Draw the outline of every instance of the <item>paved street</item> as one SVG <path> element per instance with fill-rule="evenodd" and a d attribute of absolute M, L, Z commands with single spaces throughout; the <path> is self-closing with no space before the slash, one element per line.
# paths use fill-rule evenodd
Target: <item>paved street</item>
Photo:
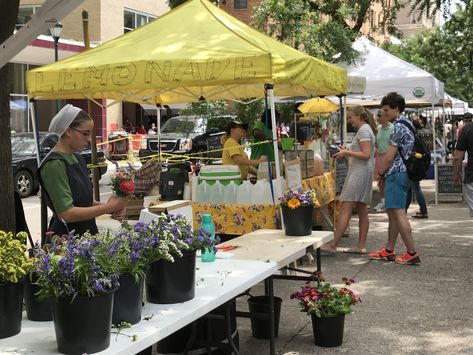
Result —
<path fill-rule="evenodd" d="M 444 203 L 434 206 L 433 180 L 421 182 L 429 205 L 429 219 L 411 219 L 417 246 L 422 259 L 421 266 L 403 266 L 388 262 L 371 261 L 364 255 L 341 254 L 324 256 L 322 266 L 326 279 L 333 283 L 340 283 L 343 276 L 354 277 L 356 281 L 352 288 L 360 293 L 364 303 L 355 305 L 354 312 L 346 317 L 344 343 L 340 348 L 325 349 L 314 346 L 310 317 L 298 311 L 297 301 L 288 299 L 291 292 L 298 289 L 302 282 L 275 280 L 275 294 L 283 299 L 281 321 L 277 346 L 278 354 L 296 355 L 322 353 L 373 354 L 473 354 L 473 308 L 471 304 L 471 295 L 473 291 L 473 221 L 469 218 L 467 206 L 460 203 Z M 251 338 L 249 320 L 238 319 L 241 354 L 269 354 L 268 342 Z M 385 245 L 387 231 L 387 216 L 383 213 L 374 213 L 369 215 L 371 223 L 368 238 L 368 251 L 374 251 Z M 341 247 L 354 246 L 357 236 L 357 218 L 351 222 L 351 237 L 342 239 Z M 415 202 L 408 213 L 413 214 L 419 209 Z M 263 294 L 262 285 L 257 289 L 252 289 L 253 294 Z M 404 252 L 403 245 L 398 240 L 397 253 Z M 240 307 L 246 307 L 246 300 L 239 300 Z M 307 269 L 316 268 L 312 263 Z"/>
<path fill-rule="evenodd" d="M 473 308 L 470 303 L 473 292 L 473 224 L 465 204 L 459 203 L 444 203 L 434 206 L 433 180 L 422 181 L 423 189 L 429 204 L 429 219 L 411 219 L 417 246 L 422 259 L 421 266 L 403 266 L 392 263 L 369 261 L 367 256 L 346 254 L 324 255 L 322 264 L 325 277 L 332 283 L 340 283 L 343 276 L 354 277 L 356 281 L 352 288 L 361 294 L 364 303 L 355 306 L 353 314 L 346 316 L 344 344 L 339 348 L 325 349 L 314 346 L 310 318 L 299 311 L 296 301 L 289 299 L 289 294 L 298 289 L 302 282 L 275 280 L 275 294 L 283 299 L 279 336 L 276 343 L 278 354 L 296 355 L 322 353 L 369 354 L 473 354 Z M 241 354 L 269 354 L 268 341 L 254 339 L 251 335 L 250 320 L 238 318 Z M 387 233 L 387 216 L 383 213 L 371 213 L 370 218 L 371 223 L 368 239 L 368 251 L 376 250 L 384 245 Z M 23 200 L 28 222 L 35 235 L 39 236 L 39 206 L 37 196 Z M 354 246 L 357 236 L 357 218 L 351 221 L 351 237 L 342 239 L 341 247 Z M 108 198 L 107 176 L 103 177 L 100 186 L 102 199 Z M 252 295 L 258 295 L 264 292 L 261 284 L 251 290 Z M 238 303 L 240 310 L 247 307 L 246 298 L 239 298 Z M 419 209 L 414 202 L 409 211 L 410 216 Z M 304 264 L 303 268 L 314 270 L 315 264 Z M 398 242 L 397 253 L 404 251 L 402 243 Z"/>

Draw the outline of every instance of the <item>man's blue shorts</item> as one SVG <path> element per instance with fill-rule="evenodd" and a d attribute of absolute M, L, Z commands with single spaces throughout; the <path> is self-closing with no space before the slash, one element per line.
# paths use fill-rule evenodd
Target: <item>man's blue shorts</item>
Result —
<path fill-rule="evenodd" d="M 385 196 L 385 209 L 405 209 L 406 207 L 407 193 L 410 186 L 410 180 L 408 176 L 407 172 L 399 172 L 401 173 L 396 173 L 389 176 L 385 179 L 385 184 L 384 188 Z"/>

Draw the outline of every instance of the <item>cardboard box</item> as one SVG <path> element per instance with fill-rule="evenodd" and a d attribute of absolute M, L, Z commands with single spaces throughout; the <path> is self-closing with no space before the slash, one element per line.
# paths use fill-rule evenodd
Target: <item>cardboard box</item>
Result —
<path fill-rule="evenodd" d="M 172 201 L 157 201 L 151 202 L 148 208 L 149 211 L 153 213 L 167 213 L 170 211 L 187 206 L 191 205 L 193 201 L 189 200 L 176 200 Z"/>

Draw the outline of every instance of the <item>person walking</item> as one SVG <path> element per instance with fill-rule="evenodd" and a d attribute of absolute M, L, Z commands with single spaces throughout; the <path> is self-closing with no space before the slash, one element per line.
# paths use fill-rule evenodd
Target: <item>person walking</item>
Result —
<path fill-rule="evenodd" d="M 351 124 L 357 131 L 350 148 L 350 150 L 342 148 L 333 157 L 337 159 L 349 157 L 349 168 L 340 197 L 341 205 L 341 215 L 337 222 L 334 234 L 334 240 L 322 247 L 322 251 L 335 252 L 338 244 L 349 224 L 353 208 L 356 206 L 359 222 L 359 235 L 358 242 L 356 247 L 344 250 L 345 252 L 354 253 L 366 253 L 366 242 L 369 225 L 368 210 L 367 205 L 371 203 L 372 193 L 373 170 L 376 126 L 371 113 L 362 106 L 353 106 L 348 111 L 348 117 Z"/>
<path fill-rule="evenodd" d="M 376 134 L 376 147 L 374 169 L 374 177 L 376 180 L 377 173 L 384 164 L 384 158 L 388 150 L 389 145 L 389 141 L 393 132 L 394 128 L 393 124 L 387 120 L 387 118 L 380 113 L 382 112 L 378 112 L 378 131 Z M 384 211 L 384 189 L 379 190 L 380 199 L 379 203 L 374 207 L 375 211 Z"/>
<path fill-rule="evenodd" d="M 473 157 L 473 123 L 471 123 L 471 116 L 466 114 L 465 115 L 469 121 L 463 127 L 457 141 L 453 157 L 453 179 L 455 184 L 462 184 L 462 166 L 467 152 L 468 157 Z M 473 217 L 473 159 L 468 159 L 464 172 L 463 183 L 465 199 L 466 199 L 469 209 L 470 217 Z"/>
<path fill-rule="evenodd" d="M 52 120 L 49 127 L 49 132 L 53 132 L 59 135 L 59 141 L 51 151 L 40 164 L 38 175 L 47 206 L 54 212 L 48 229 L 58 235 L 62 235 L 74 231 L 76 235 L 80 235 L 88 231 L 93 234 L 99 232 L 94 218 L 104 214 L 110 214 L 119 221 L 123 220 L 126 214 L 125 208 L 127 203 L 125 199 L 111 196 L 105 204 L 93 200 L 93 191 L 86 163 L 83 157 L 77 152 L 82 150 L 91 143 L 91 134 L 94 134 L 94 122 L 86 112 L 67 103 L 56 115 Z"/>
<path fill-rule="evenodd" d="M 416 250 L 411 227 L 405 208 L 406 204 L 407 192 L 410 185 L 410 181 L 407 170 L 400 153 L 407 159 L 412 153 L 414 145 L 414 135 L 407 125 L 413 126 L 411 122 L 403 114 L 405 107 L 405 100 L 402 96 L 395 92 L 391 92 L 382 98 L 381 104 L 383 113 L 389 121 L 394 124 L 394 129 L 385 158 L 384 165 L 378 172 L 378 180 L 380 188 L 384 188 L 385 198 L 385 206 L 387 211 L 389 223 L 388 228 L 388 240 L 385 247 L 376 252 L 370 253 L 369 258 L 373 260 L 380 260 L 395 261 L 400 264 L 408 264 L 415 265 L 421 262 L 419 254 Z M 406 249 L 402 256 L 396 258 L 395 249 L 398 234 L 400 234 L 405 245 Z"/>
<path fill-rule="evenodd" d="M 420 182 L 418 181 L 412 181 L 408 190 L 406 204 L 406 212 L 409 208 L 412 200 L 412 196 L 413 190 L 416 197 L 416 199 L 419 205 L 420 211 L 416 212 L 413 216 L 413 218 L 428 218 L 428 214 L 427 207 L 424 195 L 421 189 Z M 422 125 L 420 119 L 414 118 L 412 122 L 416 130 L 422 130 Z"/>
<path fill-rule="evenodd" d="M 394 127 L 392 123 L 386 118 L 388 117 L 383 116 L 381 111 L 377 112 L 378 121 L 379 125 L 377 127 L 376 140 L 376 144 L 374 177 L 376 178 L 378 172 L 383 165 L 385 156 L 388 150 L 389 144 L 390 139 L 393 132 Z M 384 196 L 384 189 L 380 189 L 380 202 L 373 208 L 377 211 L 381 211 L 385 209 Z"/>

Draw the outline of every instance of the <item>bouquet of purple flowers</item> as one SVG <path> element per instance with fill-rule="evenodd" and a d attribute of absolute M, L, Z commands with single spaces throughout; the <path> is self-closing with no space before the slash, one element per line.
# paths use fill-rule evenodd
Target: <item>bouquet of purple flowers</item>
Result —
<path fill-rule="evenodd" d="M 60 236 L 53 236 L 50 246 L 42 249 L 38 247 L 34 248 L 33 272 L 38 275 L 37 282 L 41 289 L 38 294 L 39 299 L 69 297 L 73 299 L 78 295 L 91 296 L 111 291 L 119 286 L 117 274 L 112 273 L 114 260 L 103 252 L 105 242 L 99 235 L 93 236 L 87 233 L 79 237 L 72 234 Z"/>

